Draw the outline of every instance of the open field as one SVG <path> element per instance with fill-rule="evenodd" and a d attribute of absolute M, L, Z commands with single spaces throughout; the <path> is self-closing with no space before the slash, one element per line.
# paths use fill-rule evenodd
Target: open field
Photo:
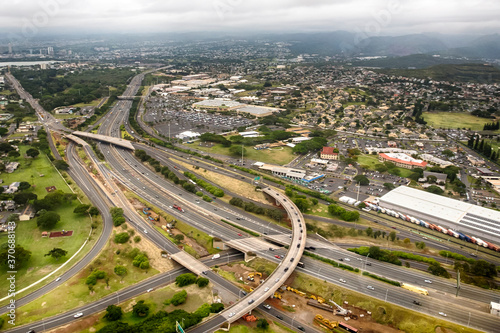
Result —
<path fill-rule="evenodd" d="M 171 159 L 176 163 L 185 167 L 189 172 L 204 178 L 213 183 L 217 185 L 223 189 L 230 189 L 234 193 L 241 195 L 249 199 L 264 203 L 267 203 L 263 193 L 255 191 L 255 186 L 252 185 L 242 180 L 236 179 L 236 173 L 234 178 L 227 176 L 208 170 L 202 169 L 204 168 L 195 169 L 195 167 L 189 164 L 180 161 L 176 159 Z"/>
<path fill-rule="evenodd" d="M 26 266 L 18 271 L 17 280 L 17 288 L 21 289 L 38 280 L 55 269 L 69 259 L 83 244 L 89 235 L 91 227 L 91 221 L 88 216 L 76 215 L 72 212 L 79 203 L 77 199 L 73 202 L 62 205 L 55 211 L 62 217 L 54 229 L 55 231 L 66 230 L 73 230 L 72 236 L 55 238 L 41 237 L 42 230 L 37 227 L 36 218 L 29 221 L 19 221 L 16 231 L 16 242 L 32 253 L 31 259 Z M 20 157 L 18 159 L 21 164 L 19 169 L 10 174 L 1 174 L 5 184 L 9 184 L 16 181 L 28 181 L 36 187 L 32 190 L 41 199 L 48 193 L 44 187 L 55 186 L 57 190 L 61 190 L 66 193 L 71 193 L 70 189 L 45 155 L 41 155 L 33 160 Z M 62 248 L 68 252 L 67 256 L 57 260 L 43 255 L 55 247 Z M 5 295 L 8 286 L 3 283 L 0 287 L 0 292 Z M 6 234 L 1 234 L 0 243 L 6 243 Z M 22 156 L 27 148 L 23 145 L 20 149 Z M 91 247 L 90 243 L 82 252 L 86 253 Z M 0 279 L 7 277 L 3 270 L 0 275 Z M 41 173 L 45 176 L 40 177 Z"/>
<path fill-rule="evenodd" d="M 474 116 L 467 113 L 447 112 L 431 113 L 425 112 L 423 116 L 428 125 L 437 128 L 470 128 L 473 130 L 483 130 L 484 123 L 490 123 L 494 120 Z"/>
<path fill-rule="evenodd" d="M 132 265 L 132 259 L 126 256 L 126 253 L 131 251 L 132 245 L 126 244 L 116 244 L 110 240 L 102 252 L 94 261 L 72 278 L 51 292 L 24 306 L 18 309 L 18 316 L 15 324 L 20 325 L 39 320 L 46 317 L 58 314 L 100 299 L 105 296 L 157 274 L 158 270 L 151 268 L 147 270 L 140 269 Z M 93 269 L 103 270 L 109 278 L 109 288 L 103 278 L 95 284 L 93 292 L 90 292 L 88 286 L 84 283 L 88 276 Z M 128 272 L 121 282 L 120 277 L 113 273 L 113 268 L 118 264 L 125 266 Z M 141 241 L 133 246 L 143 249 L 148 246 Z M 119 255 L 115 253 L 118 249 L 121 251 Z M 122 228 L 117 228 L 118 232 L 122 232 Z"/>
<path fill-rule="evenodd" d="M 245 147 L 246 151 L 244 155 L 244 159 L 249 159 L 266 163 L 281 165 L 287 164 L 295 158 L 292 152 L 292 148 L 288 147 L 281 147 L 272 149 L 258 150 L 253 149 L 253 147 Z M 207 152 L 214 154 L 218 154 L 227 156 L 232 158 L 232 156 L 229 152 L 229 148 L 224 147 L 218 143 L 210 148 L 201 146 L 199 146 L 199 142 L 196 142 L 192 144 L 186 144 L 186 147 Z"/>
<path fill-rule="evenodd" d="M 121 321 L 132 325 L 142 321 L 149 317 L 153 314 L 161 310 L 169 312 L 179 309 L 189 312 L 193 312 L 199 308 L 202 304 L 206 303 L 211 304 L 212 302 L 211 285 L 203 288 L 200 288 L 195 284 L 181 288 L 176 286 L 174 282 L 165 287 L 143 294 L 125 302 L 119 304 L 124 313 Z M 83 333 L 94 332 L 111 323 L 104 318 L 105 310 L 86 319 L 83 326 L 79 327 L 78 331 Z M 167 306 L 163 304 L 164 301 L 171 298 L 174 294 L 184 289 L 189 294 L 185 303 L 178 306 L 169 305 Z M 138 318 L 133 315 L 132 310 L 133 305 L 142 300 L 150 306 L 149 316 L 142 318 Z M 67 332 L 68 326 L 64 330 L 55 330 L 54 333 L 59 333 Z M 90 325 L 84 325 L 89 322 Z M 77 321 L 74 325 L 78 325 Z"/>
<path fill-rule="evenodd" d="M 362 154 L 358 156 L 357 161 L 361 166 L 367 166 L 369 170 L 371 170 L 375 171 L 375 165 L 378 164 L 382 164 L 384 163 L 379 161 L 377 155 L 374 155 Z M 398 169 L 400 173 L 398 174 L 402 177 L 409 177 L 412 173 L 412 171 L 408 169 L 402 168 L 395 168 Z"/>

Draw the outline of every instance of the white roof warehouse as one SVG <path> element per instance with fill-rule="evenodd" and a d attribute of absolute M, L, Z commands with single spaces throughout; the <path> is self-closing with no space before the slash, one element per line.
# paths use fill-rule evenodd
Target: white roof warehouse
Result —
<path fill-rule="evenodd" d="M 486 236 L 497 241 L 500 240 L 500 212 L 442 196 L 404 186 L 400 186 L 380 198 L 379 203 L 381 207 L 392 209 L 424 220 L 430 223 L 438 224 L 459 231 L 466 233 L 471 233 L 480 236 Z"/>

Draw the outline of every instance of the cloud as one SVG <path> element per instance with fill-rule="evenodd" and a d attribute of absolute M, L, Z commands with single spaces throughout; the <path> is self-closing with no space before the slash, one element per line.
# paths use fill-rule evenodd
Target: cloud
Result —
<path fill-rule="evenodd" d="M 168 0 L 90 0 L 84 1 L 62 0 L 15 0 L 4 3 L 0 15 L 0 28 L 21 29 L 28 23 L 34 24 L 38 29 L 56 29 L 78 31 L 142 32 L 203 31 L 257 31 L 294 32 L 298 31 L 325 30 L 371 31 L 372 34 L 402 34 L 429 31 L 448 33 L 491 33 L 500 32 L 500 23 L 496 16 L 500 9 L 500 2 L 492 0 L 418 0 L 246 0 L 192 0 L 188 1 Z"/>

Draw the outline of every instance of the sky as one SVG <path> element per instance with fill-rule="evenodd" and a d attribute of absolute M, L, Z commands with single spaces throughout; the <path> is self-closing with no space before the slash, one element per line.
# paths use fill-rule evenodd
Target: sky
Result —
<path fill-rule="evenodd" d="M 318 0 L 87 0 L 4 0 L 1 5 L 0 18 L 0 30 L 27 35 L 45 31 L 56 32 L 124 32 L 124 33 L 221 31 L 230 33 L 247 32 L 299 32 L 344 30 L 354 32 L 361 32 L 369 36 L 386 35 L 401 35 L 414 33 L 435 32 L 450 34 L 488 34 L 500 32 L 500 1 L 496 0 Z"/>

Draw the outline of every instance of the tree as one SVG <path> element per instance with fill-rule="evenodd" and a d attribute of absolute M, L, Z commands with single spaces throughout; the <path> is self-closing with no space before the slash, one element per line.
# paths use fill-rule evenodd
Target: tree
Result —
<path fill-rule="evenodd" d="M 59 258 L 67 255 L 67 251 L 64 250 L 60 248 L 54 248 L 44 255 L 45 256 L 50 256 L 56 259 L 57 260 L 59 260 Z"/>
<path fill-rule="evenodd" d="M 33 193 L 26 192 L 22 192 L 20 193 L 16 193 L 13 198 L 13 199 L 16 204 L 23 205 L 27 203 L 28 201 L 37 199 L 37 195 Z"/>
<path fill-rule="evenodd" d="M 364 175 L 358 175 L 354 177 L 354 181 L 360 184 L 361 185 L 369 185 L 370 182 L 368 178 Z"/>
<path fill-rule="evenodd" d="M 369 238 L 373 233 L 373 229 L 370 227 L 368 227 L 365 231 L 366 234 Z"/>
<path fill-rule="evenodd" d="M 455 155 L 451 150 L 447 149 L 446 149 L 441 153 L 444 155 L 450 158 L 454 156 Z"/>
<path fill-rule="evenodd" d="M 116 265 L 114 268 L 114 273 L 121 277 L 121 281 L 123 281 L 123 279 L 127 274 L 128 272 L 126 267 L 121 265 Z"/>
<path fill-rule="evenodd" d="M 126 243 L 129 239 L 130 237 L 129 233 L 125 232 L 121 232 L 123 233 L 116 234 L 114 238 L 115 243 L 119 243 L 120 244 Z"/>
<path fill-rule="evenodd" d="M 78 214 L 82 214 L 82 215 L 87 213 L 90 207 L 90 205 L 88 204 L 80 204 L 74 209 L 73 213 Z"/>
<path fill-rule="evenodd" d="M 182 287 L 195 283 L 197 279 L 196 275 L 195 275 L 191 273 L 180 274 L 176 279 L 176 285 L 180 287 Z"/>
<path fill-rule="evenodd" d="M 32 158 L 36 158 L 39 154 L 39 151 L 38 150 L 34 148 L 31 148 L 26 151 L 26 155 Z"/>
<path fill-rule="evenodd" d="M 425 190 L 431 193 L 437 194 L 441 195 L 440 194 L 444 193 L 444 189 L 443 191 L 439 186 L 433 185 L 430 186 L 425 189 Z"/>
<path fill-rule="evenodd" d="M 211 312 L 214 313 L 218 313 L 224 309 L 224 305 L 221 303 L 212 303 L 211 306 Z"/>
<path fill-rule="evenodd" d="M 243 151 L 243 155 L 247 154 L 246 153 L 246 149 L 240 145 L 234 145 L 229 148 L 229 150 L 230 154 L 234 156 L 241 157 Z"/>
<path fill-rule="evenodd" d="M 116 321 L 122 318 L 123 314 L 122 308 L 118 306 L 114 305 L 109 305 L 106 309 L 106 313 L 103 318 L 109 321 Z"/>
<path fill-rule="evenodd" d="M 16 245 L 13 250 L 6 246 L 0 251 L 0 265 L 8 270 L 17 270 L 21 268 L 27 264 L 31 257 L 31 251 L 24 249 L 21 245 Z M 12 255 L 9 251 L 10 249 L 11 253 L 14 249 L 15 256 L 15 260 L 16 261 L 12 262 Z"/>
<path fill-rule="evenodd" d="M 395 231 L 391 231 L 393 232 L 390 232 L 389 237 L 390 240 L 394 242 L 396 239 L 397 235 Z"/>
<path fill-rule="evenodd" d="M 433 175 L 429 175 L 428 177 L 427 175 L 427 181 L 432 184 L 435 184 L 437 181 L 437 177 Z"/>
<path fill-rule="evenodd" d="M 308 210 L 310 206 L 309 200 L 304 198 L 296 198 L 294 201 L 294 203 L 301 212 L 304 212 Z"/>
<path fill-rule="evenodd" d="M 262 328 L 263 330 L 267 330 L 269 328 L 269 324 L 267 320 L 262 318 L 257 321 L 257 326 L 258 328 Z"/>
<path fill-rule="evenodd" d="M 385 187 L 388 191 L 389 189 L 389 191 L 394 189 L 395 187 L 396 186 L 392 183 L 389 183 L 387 182 L 382 185 Z"/>
<path fill-rule="evenodd" d="M 91 206 L 88 212 L 91 216 L 96 216 L 100 214 L 100 213 L 97 207 L 92 206 L 92 208 Z"/>
<path fill-rule="evenodd" d="M 149 306 L 143 302 L 145 302 L 146 301 L 142 300 L 138 302 L 133 306 L 133 314 L 138 317 L 144 317 L 148 315 L 149 311 Z"/>
<path fill-rule="evenodd" d="M 52 229 L 60 220 L 60 215 L 52 211 L 47 211 L 40 215 L 37 219 L 37 225 L 39 228 L 48 229 Z"/>
<path fill-rule="evenodd" d="M 165 305 L 169 305 L 171 304 L 175 306 L 181 305 L 182 304 L 186 302 L 187 298 L 187 292 L 184 290 L 174 294 L 172 298 L 164 302 Z"/>
<path fill-rule="evenodd" d="M 24 191 L 31 188 L 31 184 L 30 183 L 25 181 L 21 181 L 19 186 L 18 189 L 20 191 Z"/>
<path fill-rule="evenodd" d="M 69 168 L 69 167 L 68 163 L 62 160 L 56 160 L 53 162 L 55 167 L 60 170 L 68 170 Z"/>
<path fill-rule="evenodd" d="M 16 158 L 20 156 L 20 153 L 18 151 L 14 150 L 10 151 L 9 151 L 7 155 L 8 155 L 8 157 Z"/>
<path fill-rule="evenodd" d="M 196 282 L 198 286 L 198 287 L 202 288 L 208 285 L 209 284 L 209 280 L 210 279 L 201 277 L 199 278 L 198 278 Z"/>

